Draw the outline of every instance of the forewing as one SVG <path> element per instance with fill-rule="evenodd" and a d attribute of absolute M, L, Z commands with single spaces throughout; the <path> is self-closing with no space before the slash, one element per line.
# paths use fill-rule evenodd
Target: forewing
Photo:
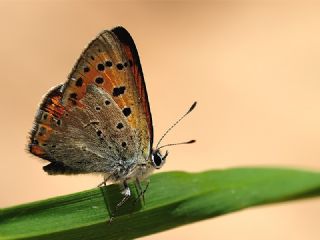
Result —
<path fill-rule="evenodd" d="M 152 147 L 153 139 L 153 128 L 152 117 L 145 83 L 142 69 L 137 49 L 135 45 L 134 41 L 128 31 L 122 27 L 117 27 L 111 30 L 117 37 L 120 41 L 123 49 L 126 55 L 128 60 L 131 67 L 135 82 L 137 91 L 143 107 L 143 113 L 146 117 L 148 127 L 150 144 Z"/>

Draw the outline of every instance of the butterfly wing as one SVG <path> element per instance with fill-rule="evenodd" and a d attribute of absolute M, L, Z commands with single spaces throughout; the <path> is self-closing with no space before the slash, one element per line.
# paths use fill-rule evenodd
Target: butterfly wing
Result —
<path fill-rule="evenodd" d="M 123 178 L 129 175 L 132 170 L 138 163 L 146 161 L 149 156 L 151 149 L 150 141 L 152 134 L 148 126 L 148 115 L 145 111 L 146 105 L 141 103 L 147 98 L 141 96 L 141 90 L 134 71 L 136 59 L 132 59 L 133 55 L 128 55 L 117 35 L 110 31 L 104 31 L 94 39 L 84 51 L 72 71 L 67 82 L 51 90 L 44 99 L 37 114 L 29 146 L 30 152 L 52 162 L 43 169 L 52 174 L 59 173 L 102 172 L 112 174 L 117 178 Z"/>
<path fill-rule="evenodd" d="M 139 56 L 134 42 L 131 36 L 125 28 L 121 27 L 117 27 L 111 30 L 115 33 L 117 37 L 120 41 L 126 55 L 128 59 L 132 59 L 132 64 L 129 60 L 136 85 L 137 91 L 141 100 L 141 103 L 143 107 L 143 113 L 146 117 L 147 122 L 148 126 L 150 142 L 151 148 L 153 143 L 153 128 L 152 117 L 149 104 L 148 96 L 145 83 L 142 69 Z"/>

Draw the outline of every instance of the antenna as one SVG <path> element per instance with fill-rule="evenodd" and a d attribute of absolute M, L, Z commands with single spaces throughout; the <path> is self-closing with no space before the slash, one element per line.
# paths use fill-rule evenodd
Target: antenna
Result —
<path fill-rule="evenodd" d="M 195 101 L 187 112 L 174 123 L 162 136 L 158 142 L 156 146 L 156 149 L 160 149 L 158 147 L 161 142 L 164 138 L 178 123 L 192 111 L 195 107 L 197 103 L 196 101 Z M 195 140 L 190 140 L 192 141 L 182 143 L 170 144 L 162 146 L 161 147 L 161 148 L 165 146 L 169 146 L 181 144 L 186 144 L 195 142 Z"/>
<path fill-rule="evenodd" d="M 189 140 L 191 141 L 177 143 L 169 144 L 168 144 L 161 146 L 158 148 L 156 149 L 160 149 L 164 147 L 172 146 L 184 144 L 191 144 L 196 142 L 196 140 Z"/>

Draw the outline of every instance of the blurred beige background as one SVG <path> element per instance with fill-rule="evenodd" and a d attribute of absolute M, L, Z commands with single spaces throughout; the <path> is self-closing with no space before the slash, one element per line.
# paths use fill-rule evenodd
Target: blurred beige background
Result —
<path fill-rule="evenodd" d="M 164 2 L 52 1 L 0 1 L 0 43 L 1 89 L 0 102 L 1 106 L 0 143 L 1 148 L 0 207 L 3 207 L 83 190 L 94 187 L 102 180 L 97 176 L 47 176 L 42 170 L 42 162 L 25 151 L 29 131 L 39 102 L 48 89 L 64 81 L 85 45 L 101 31 L 119 25 L 125 26 L 134 38 L 140 54 L 152 109 L 156 141 L 172 122 L 185 111 L 194 100 L 199 100 L 198 108 L 167 137 L 166 142 L 173 142 L 195 138 L 199 141 L 193 145 L 172 148 L 167 163 L 161 171 L 179 170 L 192 171 L 243 166 L 288 166 L 320 170 L 320 5 L 301 3 L 265 4 L 232 3 Z M 147 239 L 269 239 L 319 239 L 320 203 L 319 198 L 310 200 L 259 207 L 190 225 L 147 237 Z"/>

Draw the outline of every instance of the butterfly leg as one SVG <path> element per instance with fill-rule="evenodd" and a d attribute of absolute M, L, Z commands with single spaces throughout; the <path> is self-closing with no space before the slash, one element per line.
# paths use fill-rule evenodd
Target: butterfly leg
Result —
<path fill-rule="evenodd" d="M 120 207 L 128 200 L 131 195 L 131 192 L 129 187 L 126 181 L 127 180 L 124 180 L 123 185 L 123 190 L 121 192 L 124 197 L 123 198 L 117 205 L 116 208 L 116 210 Z"/>
<path fill-rule="evenodd" d="M 112 175 L 108 176 L 104 176 L 104 180 L 96 187 L 106 186 L 106 182 L 109 181 Z"/>
<path fill-rule="evenodd" d="M 138 196 L 137 198 L 139 199 L 143 190 L 142 189 L 141 183 L 140 182 L 138 178 L 137 178 L 134 185 L 136 190 L 137 196 Z M 136 201 L 135 199 L 134 203 L 134 205 Z M 143 197 L 143 201 L 144 203 L 144 199 Z"/>
<path fill-rule="evenodd" d="M 139 191 L 138 190 L 138 195 L 134 202 L 134 206 L 135 205 L 137 201 L 141 198 L 142 198 L 144 205 L 145 203 L 145 199 L 144 195 L 146 192 L 149 186 L 150 180 L 150 179 L 147 180 L 147 184 L 145 188 L 146 189 L 142 189 L 142 186 L 140 181 L 137 177 L 136 182 L 136 184 L 135 184 Z"/>
<path fill-rule="evenodd" d="M 121 192 L 124 197 L 123 198 L 116 206 L 115 210 L 111 215 L 110 220 L 109 218 L 109 223 L 112 223 L 113 220 L 116 214 L 116 213 L 121 206 L 129 199 L 131 195 L 131 191 L 126 181 L 127 180 L 124 180 L 123 185 L 123 190 Z"/>

